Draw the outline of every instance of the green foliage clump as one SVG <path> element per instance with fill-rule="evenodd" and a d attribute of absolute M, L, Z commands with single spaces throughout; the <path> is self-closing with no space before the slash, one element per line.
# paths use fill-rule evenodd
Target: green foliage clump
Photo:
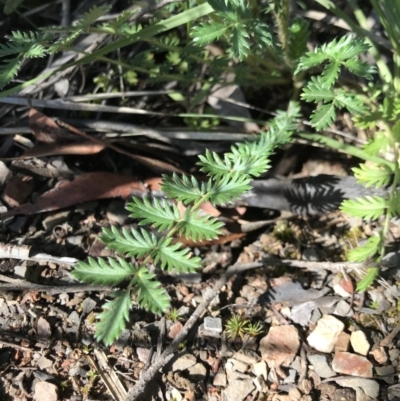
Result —
<path fill-rule="evenodd" d="M 129 311 L 132 306 L 132 298 L 135 297 L 136 304 L 148 311 L 158 314 L 167 311 L 170 305 L 168 294 L 154 274 L 149 271 L 148 266 L 152 262 L 164 270 L 186 273 L 193 272 L 201 268 L 201 258 L 192 255 L 188 248 L 177 242 L 172 241 L 174 233 L 196 241 L 216 238 L 220 235 L 223 223 L 208 215 L 203 215 L 198 208 L 205 202 L 210 202 L 215 206 L 228 204 L 249 189 L 252 177 L 259 177 L 269 166 L 269 158 L 275 149 L 289 141 L 299 115 L 299 108 L 293 104 L 285 113 L 281 112 L 271 123 L 268 131 L 261 132 L 254 141 L 236 144 L 221 158 L 217 153 L 209 151 L 199 159 L 198 166 L 209 178 L 205 181 L 200 181 L 193 176 L 174 174 L 170 176 L 164 175 L 161 186 L 169 200 L 182 202 L 187 208 L 182 214 L 177 205 L 166 200 L 155 200 L 134 198 L 127 207 L 133 219 L 138 219 L 141 226 L 150 225 L 154 231 L 168 231 L 158 235 L 143 227 L 129 230 L 113 227 L 103 229 L 102 240 L 119 255 L 117 259 L 89 258 L 88 262 L 80 262 L 75 266 L 72 275 L 83 282 L 119 286 L 126 282 L 126 289 L 116 291 L 111 295 L 112 299 L 104 304 L 104 310 L 98 317 L 96 339 L 110 345 L 120 334 L 129 319 Z M 129 261 L 129 257 L 134 257 L 134 262 Z"/>

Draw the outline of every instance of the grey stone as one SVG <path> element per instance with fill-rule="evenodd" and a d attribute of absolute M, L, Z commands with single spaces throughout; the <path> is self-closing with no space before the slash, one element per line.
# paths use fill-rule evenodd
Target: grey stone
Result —
<path fill-rule="evenodd" d="M 244 380 L 239 380 L 231 381 L 226 389 L 222 393 L 222 401 L 240 401 L 244 400 L 247 396 L 249 394 L 256 388 L 251 378 Z"/>
<path fill-rule="evenodd" d="M 315 355 L 308 355 L 307 358 L 312 366 L 313 366 L 315 371 L 320 377 L 325 378 L 336 376 L 336 373 L 333 371 L 329 365 L 327 358 L 325 355 L 317 354 L 313 354 Z"/>
<path fill-rule="evenodd" d="M 26 265 L 18 265 L 14 267 L 14 274 L 13 274 L 15 278 L 18 278 L 23 279 L 27 278 L 27 269 L 28 269 Z"/>
<path fill-rule="evenodd" d="M 335 309 L 333 313 L 334 314 L 338 316 L 345 316 L 350 317 L 354 315 L 354 311 L 353 310 L 347 302 L 343 300 L 342 300 L 338 302 Z"/>
<path fill-rule="evenodd" d="M 84 299 L 84 300 L 82 303 L 82 314 L 85 315 L 90 313 L 95 307 L 97 303 L 92 298 L 88 297 Z"/>
<path fill-rule="evenodd" d="M 221 318 L 215 318 L 208 316 L 204 318 L 204 328 L 205 330 L 214 332 L 218 333 L 222 333 L 223 329 L 222 325 L 222 321 Z"/>
<path fill-rule="evenodd" d="M 348 387 L 356 390 L 357 400 L 362 399 L 362 395 L 365 394 L 373 400 L 378 400 L 379 390 L 379 385 L 376 381 L 369 379 L 358 377 L 340 377 L 335 379 L 335 382 L 339 385 L 343 387 Z"/>
<path fill-rule="evenodd" d="M 136 351 L 139 361 L 146 363 L 148 360 L 150 353 L 150 349 L 142 347 L 136 347 Z"/>
<path fill-rule="evenodd" d="M 393 384 L 394 382 L 395 369 L 393 365 L 388 365 L 384 366 L 379 366 L 375 367 L 376 373 L 378 376 L 382 376 L 382 380 L 389 384 Z"/>
<path fill-rule="evenodd" d="M 296 378 L 296 374 L 297 374 L 296 370 L 292 369 L 289 369 L 288 374 L 288 375 L 283 381 L 283 383 L 290 384 L 295 382 Z"/>

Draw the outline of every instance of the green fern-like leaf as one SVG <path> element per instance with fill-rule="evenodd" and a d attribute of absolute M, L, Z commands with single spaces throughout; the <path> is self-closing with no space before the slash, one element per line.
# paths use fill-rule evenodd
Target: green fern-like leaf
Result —
<path fill-rule="evenodd" d="M 226 176 L 222 178 L 214 185 L 210 191 L 208 200 L 215 205 L 223 205 L 228 203 L 237 198 L 251 188 L 250 184 L 251 180 L 248 175 L 234 174 L 230 176 Z"/>
<path fill-rule="evenodd" d="M 250 44 L 249 40 L 250 38 L 248 33 L 244 24 L 238 24 L 231 28 L 231 44 L 232 48 L 231 48 L 233 56 L 237 57 L 241 60 L 245 59 L 248 55 L 250 51 Z"/>
<path fill-rule="evenodd" d="M 400 191 L 395 191 L 391 193 L 390 193 L 389 197 L 387 200 L 387 208 L 388 208 L 387 212 L 390 218 L 400 215 Z"/>
<path fill-rule="evenodd" d="M 111 345 L 119 336 L 126 326 L 126 323 L 129 319 L 129 311 L 132 305 L 130 291 L 118 291 L 110 295 L 114 298 L 114 299 L 105 303 L 103 307 L 103 312 L 96 317 L 100 320 L 96 325 L 96 330 L 95 337 L 98 341 L 102 341 L 107 346 Z"/>
<path fill-rule="evenodd" d="M 0 89 L 2 88 L 12 80 L 17 74 L 19 70 L 21 63 L 21 59 L 19 58 L 14 58 L 10 59 L 7 59 L 3 60 L 0 64 Z"/>
<path fill-rule="evenodd" d="M 185 204 L 197 201 L 208 193 L 209 185 L 204 183 L 199 183 L 194 176 L 189 177 L 185 175 L 179 176 L 175 173 L 171 177 L 163 174 L 163 181 L 161 185 L 162 190 L 171 198 L 181 201 Z"/>
<path fill-rule="evenodd" d="M 313 112 L 311 116 L 311 122 L 312 126 L 318 130 L 322 130 L 328 128 L 334 121 L 336 116 L 334 104 L 332 103 L 322 105 L 315 110 Z"/>
<path fill-rule="evenodd" d="M 352 169 L 358 181 L 363 184 L 367 187 L 374 186 L 378 188 L 389 184 L 393 176 L 393 171 L 386 165 L 380 165 L 371 163 L 367 164 L 362 164 L 358 167 Z"/>
<path fill-rule="evenodd" d="M 93 259 L 95 258 L 88 258 L 88 263 L 80 261 L 75 265 L 72 275 L 80 281 L 88 283 L 110 285 L 116 285 L 131 277 L 137 270 L 133 265 L 127 262 L 122 258 L 117 260 L 110 258 L 106 260 L 101 258 Z"/>
<path fill-rule="evenodd" d="M 20 44 L 16 43 L 8 42 L 9 43 L 1 44 L 0 45 L 0 56 L 4 57 L 16 54 L 20 54 L 22 52 L 23 48 Z"/>
<path fill-rule="evenodd" d="M 212 24 L 206 23 L 201 23 L 193 28 L 192 33 L 194 37 L 193 42 L 197 45 L 202 46 L 207 45 L 211 43 L 216 40 L 220 39 L 228 30 L 228 26 L 223 23 L 216 22 Z"/>
<path fill-rule="evenodd" d="M 141 219 L 140 225 L 149 224 L 161 230 L 172 228 L 175 222 L 179 219 L 180 215 L 179 211 L 176 205 L 170 204 L 164 199 L 160 201 L 158 199 L 154 199 L 152 204 L 147 198 L 140 199 L 135 197 L 127 206 L 128 211 L 132 212 L 131 216 L 132 218 Z"/>
<path fill-rule="evenodd" d="M 169 297 L 166 291 L 161 287 L 161 283 L 154 279 L 156 275 L 149 273 L 147 267 L 140 267 L 137 273 L 132 280 L 133 292 L 137 294 L 137 302 L 142 308 L 158 315 L 167 310 L 170 306 Z"/>
<path fill-rule="evenodd" d="M 371 139 L 367 144 L 363 146 L 363 150 L 367 153 L 372 156 L 377 156 L 381 151 L 384 152 L 387 150 L 388 144 L 387 138 L 384 133 L 378 131 L 374 134 L 374 138 Z"/>
<path fill-rule="evenodd" d="M 312 77 L 310 81 L 306 87 L 305 87 L 301 96 L 302 99 L 308 102 L 317 102 L 322 101 L 326 103 L 334 101 L 335 97 L 335 93 L 332 89 L 325 86 L 319 77 Z"/>
<path fill-rule="evenodd" d="M 365 245 L 356 248 L 349 251 L 348 256 L 348 260 L 351 262 L 363 262 L 372 257 L 377 253 L 381 244 L 381 237 L 370 237 Z"/>
<path fill-rule="evenodd" d="M 358 96 L 350 93 L 344 90 L 338 90 L 336 95 L 335 102 L 335 106 L 342 108 L 346 108 L 349 112 L 360 115 L 367 112 L 367 108 L 365 104 L 362 99 Z"/>
<path fill-rule="evenodd" d="M 307 50 L 307 43 L 309 35 L 309 24 L 305 19 L 295 18 L 290 27 L 289 50 L 290 59 L 294 61 L 299 60 L 301 56 L 305 54 Z"/>
<path fill-rule="evenodd" d="M 306 53 L 300 60 L 296 72 L 308 69 L 327 62 L 327 63 L 320 77 L 322 84 L 327 87 L 331 87 L 336 81 L 340 71 L 341 66 L 346 66 L 355 74 L 359 75 L 370 80 L 375 69 L 364 62 L 361 61 L 357 58 L 364 52 L 368 51 L 369 46 L 364 40 L 353 38 L 350 36 L 344 36 L 338 40 L 335 40 L 320 47 L 311 52 Z"/>
<path fill-rule="evenodd" d="M 201 259 L 198 257 L 190 257 L 190 253 L 188 248 L 181 249 L 181 243 L 172 244 L 172 239 L 168 238 L 161 238 L 157 244 L 157 250 L 150 255 L 154 258 L 155 263 L 159 263 L 162 269 L 166 269 L 170 271 L 174 269 L 178 273 L 184 272 L 185 273 L 194 272 L 201 267 Z"/>
<path fill-rule="evenodd" d="M 107 248 L 112 249 L 120 253 L 126 254 L 128 256 L 142 257 L 151 254 L 157 247 L 157 237 L 153 234 L 148 233 L 145 229 L 137 230 L 132 228 L 130 232 L 126 229 L 119 230 L 113 225 L 111 229 L 103 228 L 103 233 L 100 237 L 101 240 L 107 244 Z"/>
<path fill-rule="evenodd" d="M 368 268 L 366 274 L 363 278 L 363 279 L 358 282 L 356 289 L 359 292 L 363 292 L 370 288 L 374 281 L 377 277 L 379 273 L 379 269 L 377 268 Z"/>
<path fill-rule="evenodd" d="M 216 219 L 217 218 L 212 218 L 208 215 L 201 215 L 201 211 L 192 211 L 191 207 L 186 209 L 183 217 L 180 220 L 178 224 L 178 230 L 179 234 L 183 234 L 186 238 L 191 239 L 195 241 L 209 240 L 217 238 L 222 232 L 221 228 L 224 224 Z"/>
<path fill-rule="evenodd" d="M 107 5 L 105 6 L 94 6 L 87 12 L 83 15 L 81 19 L 77 22 L 76 26 L 83 29 L 87 28 L 94 23 L 101 17 L 109 12 L 111 8 L 112 7 Z"/>
<path fill-rule="evenodd" d="M 369 220 L 376 220 L 386 212 L 387 206 L 387 200 L 381 197 L 375 196 L 368 196 L 364 198 L 358 198 L 354 200 L 344 200 L 340 208 L 344 212 L 349 214 L 352 216 L 361 218 Z"/>
<path fill-rule="evenodd" d="M 232 147 L 232 152 L 225 155 L 224 159 L 222 160 L 217 153 L 206 150 L 206 155 L 199 155 L 200 162 L 196 164 L 202 168 L 200 170 L 210 176 L 217 178 L 230 174 L 235 173 L 248 174 L 256 177 L 263 173 L 269 167 L 267 155 L 258 157 L 251 155 L 246 155 L 247 151 L 241 152 L 237 147 Z M 245 146 L 243 149 L 247 149 Z"/>

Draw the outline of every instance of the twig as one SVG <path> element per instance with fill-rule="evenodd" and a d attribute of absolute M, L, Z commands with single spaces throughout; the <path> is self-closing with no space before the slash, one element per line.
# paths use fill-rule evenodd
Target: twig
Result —
<path fill-rule="evenodd" d="M 28 351 L 32 351 L 31 349 L 26 347 L 22 346 L 9 342 L 1 340 L 0 341 L 0 345 L 2 345 L 14 348 L 18 350 Z"/>
<path fill-rule="evenodd" d="M 181 331 L 155 362 L 147 371 L 143 373 L 141 377 L 135 385 L 129 392 L 125 400 L 126 401 L 135 401 L 143 392 L 148 384 L 159 370 L 172 359 L 179 345 L 188 335 L 202 314 L 207 308 L 210 303 L 232 276 L 240 272 L 259 267 L 264 264 L 256 262 L 258 263 L 241 264 L 237 264 L 230 267 L 227 271 L 215 284 L 214 288 L 210 293 L 196 309 L 186 323 Z"/>
<path fill-rule="evenodd" d="M 380 346 L 382 346 L 382 347 L 390 345 L 398 334 L 399 334 L 400 330 L 400 324 L 399 324 L 380 342 Z"/>
<path fill-rule="evenodd" d="M 109 148 L 121 154 L 125 155 L 146 165 L 150 167 L 154 167 L 155 160 L 150 158 L 133 154 L 119 147 L 114 145 L 108 141 L 98 139 L 74 127 L 67 123 L 60 120 L 56 120 L 57 124 L 62 127 L 67 129 L 76 134 L 96 143 L 107 146 Z M 182 170 L 162 161 L 157 161 L 157 167 L 161 167 L 167 170 L 179 173 L 183 173 Z"/>
<path fill-rule="evenodd" d="M 55 287 L 55 286 L 42 285 L 29 282 L 25 280 L 19 279 L 14 279 L 6 276 L 0 275 L 0 280 L 10 284 L 0 284 L 0 293 L 4 292 L 13 291 L 32 291 L 45 292 L 52 295 L 63 293 L 71 293 L 93 291 L 111 291 L 113 287 L 98 285 L 89 285 L 75 284 Z"/>

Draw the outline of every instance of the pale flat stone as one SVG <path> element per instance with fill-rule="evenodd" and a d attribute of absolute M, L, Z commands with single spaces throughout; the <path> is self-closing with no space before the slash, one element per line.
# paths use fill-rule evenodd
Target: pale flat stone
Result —
<path fill-rule="evenodd" d="M 325 315 L 319 320 L 315 329 L 307 338 L 308 344 L 313 348 L 321 352 L 328 353 L 332 352 L 340 334 L 344 328 L 344 324 L 339 320 L 333 316 L 329 315 Z"/>
<path fill-rule="evenodd" d="M 182 371 L 188 369 L 196 364 L 197 361 L 195 356 L 191 354 L 185 354 L 179 358 L 173 363 L 172 368 L 173 371 Z"/>
<path fill-rule="evenodd" d="M 37 401 L 57 401 L 58 399 L 57 392 L 57 388 L 58 387 L 53 384 L 44 381 L 40 381 L 36 383 L 34 393 L 34 400 Z"/>
<path fill-rule="evenodd" d="M 253 364 L 253 371 L 254 375 L 259 376 L 261 376 L 265 379 L 263 380 L 267 380 L 268 374 L 267 365 L 265 361 L 260 361 L 260 362 Z"/>
<path fill-rule="evenodd" d="M 229 358 L 227 361 L 226 366 L 227 369 L 234 370 L 239 372 L 244 373 L 248 370 L 249 366 L 247 363 L 233 358 Z"/>
<path fill-rule="evenodd" d="M 353 349 L 355 352 L 364 356 L 368 354 L 370 347 L 370 345 L 364 332 L 360 330 L 355 330 L 357 331 L 352 332 L 350 337 L 350 341 Z"/>
<path fill-rule="evenodd" d="M 277 326 L 271 327 L 267 335 L 261 339 L 259 348 L 263 360 L 265 360 L 270 368 L 282 366 L 288 367 L 295 357 L 298 351 L 300 344 L 298 332 L 294 325 L 285 325 L 283 326 Z"/>
<path fill-rule="evenodd" d="M 222 372 L 218 372 L 215 376 L 213 381 L 213 385 L 219 387 L 226 387 L 227 383 L 227 379 L 226 374 Z"/>
<path fill-rule="evenodd" d="M 222 393 L 222 401 L 243 401 L 247 396 L 249 394 L 255 390 L 255 386 L 251 378 L 244 380 L 237 380 L 230 382 L 228 386 Z"/>
<path fill-rule="evenodd" d="M 46 369 L 50 368 L 52 365 L 52 361 L 48 359 L 43 356 L 42 356 L 38 359 L 37 363 L 38 367 L 43 370 Z"/>

